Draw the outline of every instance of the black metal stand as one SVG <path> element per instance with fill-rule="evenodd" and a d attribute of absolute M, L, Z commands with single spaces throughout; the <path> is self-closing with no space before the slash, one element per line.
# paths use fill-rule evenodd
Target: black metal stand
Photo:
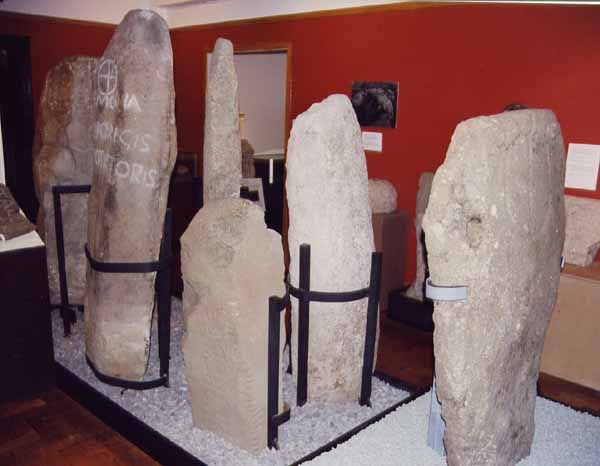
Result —
<path fill-rule="evenodd" d="M 299 300 L 298 351 L 298 373 L 297 406 L 306 404 L 307 396 L 308 352 L 310 301 L 334 303 L 350 302 L 368 297 L 366 332 L 363 362 L 361 392 L 359 401 L 361 405 L 370 405 L 371 383 L 375 345 L 378 306 L 381 276 L 381 253 L 373 252 L 371 259 L 370 282 L 367 288 L 346 292 L 323 292 L 310 290 L 310 245 L 303 243 L 300 247 L 300 254 L 299 289 L 289 285 L 290 294 Z"/>
<path fill-rule="evenodd" d="M 76 310 L 83 311 L 83 304 L 73 304 L 69 303 L 68 283 L 67 279 L 65 255 L 64 240 L 64 231 L 62 215 L 61 198 L 61 194 L 83 194 L 90 193 L 91 185 L 57 185 L 52 187 L 54 214 L 55 234 L 59 274 L 60 300 L 60 304 L 51 304 L 51 308 L 59 308 L 63 323 L 64 335 L 68 337 L 71 333 L 71 325 L 76 322 Z"/>
<path fill-rule="evenodd" d="M 155 283 L 155 298 L 158 305 L 158 337 L 160 368 L 160 375 L 157 379 L 141 381 L 133 381 L 114 377 L 101 373 L 86 356 L 86 360 L 97 378 L 110 385 L 137 390 L 144 390 L 169 385 L 170 335 L 171 308 L 170 291 L 170 270 L 172 239 L 172 218 L 171 209 L 167 209 L 164 224 L 162 241 L 158 261 L 134 263 L 122 262 L 106 262 L 98 261 L 91 257 L 87 244 L 85 248 L 85 253 L 91 268 L 97 272 L 106 273 L 157 273 Z"/>
<path fill-rule="evenodd" d="M 365 345 L 363 355 L 361 390 L 359 401 L 360 405 L 369 405 L 372 388 L 373 364 L 375 350 L 376 330 L 381 278 L 382 254 L 377 252 L 372 253 L 371 259 L 370 282 L 367 288 L 346 292 L 323 292 L 310 290 L 310 245 L 304 244 L 300 245 L 299 289 L 288 283 L 288 293 L 283 297 L 269 297 L 269 339 L 268 364 L 268 448 L 277 448 L 278 434 L 278 427 L 291 418 L 289 408 L 278 415 L 279 375 L 280 314 L 290 302 L 289 295 L 296 297 L 299 301 L 297 381 L 297 407 L 305 404 L 307 400 L 308 372 L 308 353 L 310 301 L 334 303 L 350 302 L 368 297 Z"/>
<path fill-rule="evenodd" d="M 278 448 L 278 427 L 290 419 L 290 411 L 289 406 L 285 405 L 283 413 L 278 413 L 279 387 L 279 377 L 280 373 L 279 364 L 280 336 L 281 313 L 289 303 L 289 295 L 287 292 L 284 297 L 270 296 L 269 301 L 268 350 L 268 381 L 267 432 L 268 448 Z"/>

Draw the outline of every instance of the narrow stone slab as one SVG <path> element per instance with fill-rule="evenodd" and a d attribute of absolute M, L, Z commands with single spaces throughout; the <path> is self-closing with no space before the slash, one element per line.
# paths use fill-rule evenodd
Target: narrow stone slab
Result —
<path fill-rule="evenodd" d="M 238 82 L 233 57 L 233 45 L 229 40 L 218 38 L 211 58 L 206 95 L 203 164 L 203 198 L 205 202 L 210 200 L 231 197 L 239 197 L 240 185 L 242 174 L 242 153 L 239 123 L 239 101 Z"/>
<path fill-rule="evenodd" d="M 429 200 L 434 173 L 430 172 L 423 172 L 419 179 L 419 185 L 416 204 L 415 217 L 416 249 L 416 276 L 415 280 L 407 290 L 405 295 L 423 302 L 423 297 L 424 283 L 426 278 L 427 266 L 427 254 L 425 246 L 423 229 L 422 228 L 422 222 Z"/>
<path fill-rule="evenodd" d="M 332 95 L 320 103 L 315 104 L 295 119 L 288 145 L 286 186 L 289 211 L 290 280 L 293 285 L 299 286 L 299 246 L 303 243 L 311 244 L 311 290 L 331 292 L 351 291 L 368 286 L 371 254 L 374 249 L 372 222 L 369 201 L 367 172 L 359 125 L 349 99 L 341 95 Z M 366 324 L 367 298 L 349 303 L 311 303 L 308 373 L 308 397 L 341 401 L 356 401 L 359 396 Z M 293 359 L 297 359 L 298 302 L 295 297 L 292 301 L 292 313 Z"/>
<path fill-rule="evenodd" d="M 53 185 L 85 185 L 91 183 L 93 163 L 93 151 L 92 136 L 95 120 L 95 104 L 92 90 L 98 59 L 90 57 L 67 57 L 48 72 L 41 99 L 33 151 L 34 182 L 40 207 L 37 220 L 37 229 L 43 237 L 46 247 L 50 301 L 55 304 L 60 302 L 60 290 L 52 189 Z M 84 245 L 87 239 L 87 194 L 70 194 L 61 196 L 61 200 L 68 295 L 70 303 L 83 304 L 85 289 L 85 279 L 86 261 L 84 253 Z"/>
<path fill-rule="evenodd" d="M 199 211 L 182 237 L 182 269 L 184 284 L 183 300 L 186 333 L 183 342 L 183 348 L 189 392 L 191 396 L 194 425 L 212 431 L 244 449 L 255 453 L 267 447 L 267 408 L 268 302 L 270 296 L 281 296 L 285 295 L 283 253 L 280 234 L 266 228 L 263 209 L 246 200 L 229 198 L 209 202 Z M 282 320 L 279 355 L 283 349 L 285 334 Z"/>
<path fill-rule="evenodd" d="M 118 27 L 98 65 L 95 80 L 95 92 L 97 119 L 94 129 L 94 173 L 88 208 L 88 240 L 90 253 L 95 260 L 107 262 L 147 262 L 158 260 L 168 193 L 169 180 L 176 156 L 176 138 L 171 44 L 167 25 L 160 16 L 148 10 L 135 10 L 128 13 Z M 150 326 L 155 301 L 154 290 L 155 273 L 139 274 L 117 274 L 96 272 L 88 267 L 85 319 L 87 355 L 100 371 L 111 376 L 134 380 L 142 378 L 147 364 Z"/>
<path fill-rule="evenodd" d="M 435 286 L 467 286 L 467 296 L 465 301 L 435 301 L 435 331 L 434 335 L 437 391 L 446 425 L 444 441 L 450 466 L 496 466 L 513 465 L 529 454 L 534 433 L 534 413 L 537 381 L 544 338 L 557 295 L 565 221 L 563 190 L 565 157 L 562 136 L 555 116 L 550 110 L 521 110 L 488 117 L 474 118 L 459 124 L 454 134 L 444 163 L 436 173 L 427 210 L 423 220 L 431 279 Z"/>
<path fill-rule="evenodd" d="M 391 213 L 395 211 L 397 206 L 397 193 L 395 188 L 392 183 L 387 180 L 381 179 L 368 179 L 369 195 L 369 202 L 372 214 L 387 213 Z"/>
<path fill-rule="evenodd" d="M 566 262 L 580 266 L 588 266 L 592 264 L 600 247 L 600 201 L 595 199 L 584 198 L 572 196 L 565 196 L 566 222 L 566 233 L 563 254 Z"/>

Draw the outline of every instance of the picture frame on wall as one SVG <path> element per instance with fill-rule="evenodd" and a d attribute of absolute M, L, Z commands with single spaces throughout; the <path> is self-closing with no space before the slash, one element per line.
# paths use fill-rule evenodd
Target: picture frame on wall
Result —
<path fill-rule="evenodd" d="M 353 81 L 351 102 L 356 113 L 358 121 L 361 126 L 385 128 L 396 128 L 396 123 L 398 92 L 399 83 L 395 82 Z"/>

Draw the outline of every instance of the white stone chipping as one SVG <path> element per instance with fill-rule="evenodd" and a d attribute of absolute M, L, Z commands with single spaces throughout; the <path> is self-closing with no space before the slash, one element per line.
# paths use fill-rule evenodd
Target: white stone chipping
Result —
<path fill-rule="evenodd" d="M 380 421 L 370 426 L 345 443 L 330 451 L 303 465 L 309 466 L 447 466 L 446 459 L 427 447 L 426 441 L 430 394 L 428 393 L 390 414 Z M 519 462 L 517 466 L 598 466 L 600 462 L 600 418 L 579 412 L 555 402 L 538 397 L 535 410 L 536 430 L 531 455 Z"/>
<path fill-rule="evenodd" d="M 81 379 L 182 448 L 211 466 L 280 466 L 290 464 L 396 403 L 406 398 L 409 394 L 377 379 L 373 379 L 372 408 L 362 407 L 356 402 L 342 404 L 309 402 L 300 409 L 295 408 L 295 388 L 290 375 L 284 375 L 283 400 L 293 407 L 291 420 L 280 427 L 279 434 L 280 450 L 265 450 L 255 456 L 243 451 L 214 434 L 193 427 L 191 407 L 185 378 L 181 341 L 183 334 L 183 318 L 181 301 L 176 298 L 172 299 L 172 318 L 170 376 L 171 387 L 142 391 L 124 390 L 101 383 L 92 373 L 85 361 L 82 320 L 80 313 L 78 322 L 73 326 L 73 335 L 68 338 L 63 338 L 62 321 L 57 311 L 52 316 L 55 356 L 56 361 Z M 149 366 L 145 377 L 150 379 L 158 376 L 156 319 L 153 324 Z"/>

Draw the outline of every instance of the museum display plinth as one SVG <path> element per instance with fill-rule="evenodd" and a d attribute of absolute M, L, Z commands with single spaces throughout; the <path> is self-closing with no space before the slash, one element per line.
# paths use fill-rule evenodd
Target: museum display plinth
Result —
<path fill-rule="evenodd" d="M 542 355 L 541 368 L 542 372 L 582 385 L 595 389 L 600 391 L 600 365 L 597 358 L 600 353 L 600 314 L 597 307 L 600 302 L 600 262 L 594 262 L 590 267 L 580 267 L 567 264 L 561 273 L 557 300 L 546 336 Z"/>
<path fill-rule="evenodd" d="M 406 258 L 406 250 L 408 227 L 408 212 L 401 210 L 390 213 L 376 213 L 372 215 L 372 220 L 374 236 L 375 250 L 382 253 L 383 260 L 382 265 L 381 287 L 379 304 L 381 310 L 388 309 L 388 298 L 391 291 L 403 287 Z"/>
<path fill-rule="evenodd" d="M 280 426 L 279 450 L 263 450 L 259 455 L 253 455 L 237 448 L 213 433 L 194 428 L 181 348 L 181 339 L 184 333 L 181 301 L 173 299 L 170 377 L 170 388 L 162 387 L 147 391 L 125 390 L 104 384 L 96 378 L 86 363 L 81 322 L 73 325 L 73 334 L 67 338 L 62 337 L 62 322 L 57 312 L 52 315 L 59 387 L 87 407 L 95 414 L 163 464 L 226 466 L 224 465 L 269 466 L 296 464 L 300 459 L 306 461 L 347 438 L 407 400 L 410 394 L 374 377 L 370 408 L 358 405 L 358 400 L 345 404 L 309 402 L 298 409 L 295 405 L 296 394 L 291 375 L 285 374 L 283 386 L 283 400 L 292 407 L 291 420 Z M 156 345 L 151 345 L 147 377 L 153 378 L 159 369 Z M 156 337 L 156 322 L 153 323 L 152 342 Z"/>
<path fill-rule="evenodd" d="M 38 246 L 8 250 L 6 246 L 0 247 L 0 295 L 2 299 L 2 324 L 0 328 L 0 364 L 4 375 L 0 384 L 0 402 L 37 393 L 48 389 L 54 385 L 54 368 L 46 262 L 46 250 L 36 233 L 32 232 L 26 236 L 32 235 L 36 237 Z"/>

